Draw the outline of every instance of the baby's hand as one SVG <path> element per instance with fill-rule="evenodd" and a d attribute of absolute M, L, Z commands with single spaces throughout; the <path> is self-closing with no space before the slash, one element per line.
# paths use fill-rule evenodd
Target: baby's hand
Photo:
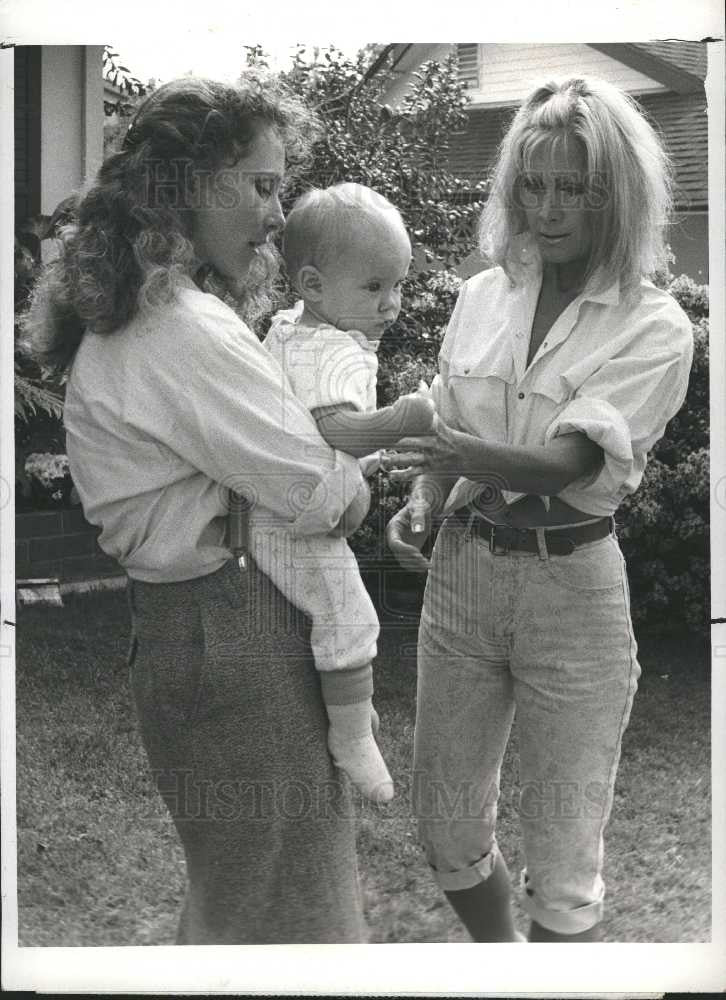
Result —
<path fill-rule="evenodd" d="M 401 414 L 401 437 L 428 434 L 432 429 L 435 413 L 435 406 L 429 388 L 425 382 L 421 381 L 416 391 L 400 397 L 396 404 Z"/>
<path fill-rule="evenodd" d="M 363 477 L 367 479 L 379 471 L 381 464 L 379 451 L 378 451 L 359 459 L 359 463 Z"/>

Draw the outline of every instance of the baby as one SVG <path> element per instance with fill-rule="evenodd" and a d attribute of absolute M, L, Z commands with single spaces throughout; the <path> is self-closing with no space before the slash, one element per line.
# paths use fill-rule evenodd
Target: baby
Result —
<path fill-rule="evenodd" d="M 343 184 L 305 194 L 290 212 L 284 233 L 283 252 L 290 280 L 302 297 L 294 309 L 277 313 L 264 344 L 281 365 L 297 397 L 309 408 L 323 437 L 332 446 L 359 458 L 366 476 L 378 468 L 376 452 L 407 435 L 426 434 L 433 422 L 433 404 L 424 388 L 401 398 L 392 406 L 376 411 L 377 347 L 385 328 L 396 320 L 400 310 L 401 286 L 411 262 L 411 245 L 398 211 L 385 198 L 358 184 Z M 335 764 L 346 772 L 364 796 L 375 802 L 387 802 L 393 797 L 393 783 L 373 735 L 378 720 L 372 705 L 372 666 L 379 630 L 377 615 L 361 579 L 353 553 L 342 536 L 293 537 L 285 525 L 264 509 L 255 509 L 250 518 L 250 551 L 257 564 L 292 603 L 305 612 L 312 621 L 311 644 L 329 720 L 328 746 Z"/>

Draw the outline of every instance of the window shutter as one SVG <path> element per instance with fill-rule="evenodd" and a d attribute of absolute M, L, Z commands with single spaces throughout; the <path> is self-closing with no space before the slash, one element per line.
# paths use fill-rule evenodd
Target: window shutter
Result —
<path fill-rule="evenodd" d="M 467 88 L 478 89 L 479 81 L 479 68 L 478 51 L 479 47 L 478 43 L 456 44 L 459 74 L 459 79 L 464 83 Z"/>
<path fill-rule="evenodd" d="M 14 50 L 14 90 L 15 168 L 15 219 L 17 223 L 40 212 L 40 66 L 41 52 L 39 46 L 16 46 Z"/>

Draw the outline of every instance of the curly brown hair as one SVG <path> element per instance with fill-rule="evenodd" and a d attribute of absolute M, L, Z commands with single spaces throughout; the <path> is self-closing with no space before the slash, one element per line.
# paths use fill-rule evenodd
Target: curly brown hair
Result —
<path fill-rule="evenodd" d="M 270 307 L 270 289 L 277 271 L 277 254 L 272 248 L 256 255 L 243 294 L 234 298 L 222 278 L 207 266 L 199 272 L 191 236 L 192 212 L 200 178 L 244 158 L 261 127 L 273 127 L 284 144 L 288 166 L 293 172 L 305 163 L 319 126 L 312 113 L 275 76 L 256 69 L 245 72 L 235 86 L 207 79 L 185 78 L 169 82 L 153 92 L 137 110 L 120 150 L 104 162 L 92 187 L 78 202 L 74 222 L 60 229 L 60 256 L 46 267 L 37 284 L 24 324 L 27 342 L 36 359 L 48 369 L 68 370 L 86 328 L 107 335 L 123 327 L 140 308 L 171 300 L 181 280 L 196 271 L 196 282 L 223 298 L 251 322 Z"/>

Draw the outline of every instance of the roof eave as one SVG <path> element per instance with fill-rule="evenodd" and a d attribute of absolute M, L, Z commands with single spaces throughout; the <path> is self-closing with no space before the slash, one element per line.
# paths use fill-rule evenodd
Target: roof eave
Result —
<path fill-rule="evenodd" d="M 590 47 L 659 82 L 673 92 L 680 94 L 694 93 L 703 90 L 703 81 L 698 77 L 630 43 L 587 43 Z"/>

